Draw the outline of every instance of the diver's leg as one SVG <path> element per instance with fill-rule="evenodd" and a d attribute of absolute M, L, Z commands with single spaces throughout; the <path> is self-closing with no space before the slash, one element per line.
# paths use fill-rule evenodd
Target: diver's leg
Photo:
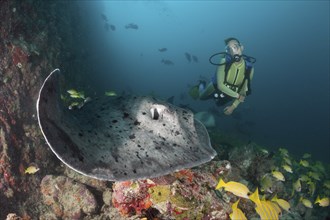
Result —
<path fill-rule="evenodd" d="M 212 93 L 214 93 L 215 89 L 213 84 L 214 83 L 210 82 L 203 91 L 200 91 L 199 98 L 201 100 L 205 100 L 211 98 Z"/>

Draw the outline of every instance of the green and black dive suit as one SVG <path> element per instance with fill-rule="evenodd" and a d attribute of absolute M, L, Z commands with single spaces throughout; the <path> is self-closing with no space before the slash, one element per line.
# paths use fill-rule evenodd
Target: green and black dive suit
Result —
<path fill-rule="evenodd" d="M 251 93 L 250 82 L 253 78 L 254 70 L 251 63 L 244 59 L 242 59 L 238 62 L 230 62 L 224 58 L 220 62 L 225 64 L 219 66 L 215 75 L 210 82 L 206 87 L 199 95 L 199 99 L 204 100 L 212 98 L 215 98 L 218 105 L 222 106 L 232 100 L 234 100 L 233 104 L 235 108 L 240 104 L 239 97 L 239 95 L 247 96 Z"/>

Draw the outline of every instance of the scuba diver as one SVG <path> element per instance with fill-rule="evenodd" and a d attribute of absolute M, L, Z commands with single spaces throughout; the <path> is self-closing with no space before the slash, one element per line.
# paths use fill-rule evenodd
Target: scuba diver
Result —
<path fill-rule="evenodd" d="M 249 56 L 243 55 L 243 51 L 244 47 L 241 44 L 238 39 L 231 37 L 224 40 L 226 52 L 217 53 L 211 56 L 209 60 L 211 64 L 218 66 L 216 73 L 212 78 L 210 83 L 207 86 L 205 81 L 200 81 L 199 84 L 191 88 L 190 94 L 193 98 L 202 100 L 215 99 L 217 105 L 222 106 L 231 101 L 234 101 L 230 105 L 224 108 L 224 114 L 231 115 L 241 102 L 244 102 L 247 95 L 251 94 L 251 89 L 250 85 L 253 77 L 254 69 L 252 65 L 257 60 L 254 58 Z M 222 55 L 220 63 L 213 63 L 212 58 L 219 55 Z"/>

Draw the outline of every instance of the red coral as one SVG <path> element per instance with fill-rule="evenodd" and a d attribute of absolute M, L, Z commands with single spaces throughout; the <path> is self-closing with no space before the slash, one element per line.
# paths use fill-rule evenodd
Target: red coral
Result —
<path fill-rule="evenodd" d="M 126 216 L 130 216 L 136 214 L 141 214 L 145 210 L 146 210 L 152 206 L 152 202 L 150 200 L 150 195 L 147 189 L 154 185 L 148 183 L 146 179 L 140 181 L 132 182 L 133 181 L 120 182 L 116 182 L 113 186 L 113 190 L 112 201 L 114 206 L 119 210 L 122 215 Z"/>
<path fill-rule="evenodd" d="M 5 181 L 9 186 L 14 187 L 15 187 L 16 183 L 15 179 L 11 174 L 11 173 L 9 169 L 7 170 L 3 169 L 3 176 Z"/>
<path fill-rule="evenodd" d="M 22 65 L 28 62 L 29 53 L 24 50 L 20 47 L 12 45 L 10 45 L 9 48 L 11 49 L 12 57 L 12 61 L 15 66 L 20 65 Z"/>
<path fill-rule="evenodd" d="M 172 176 L 174 175 L 169 174 L 167 175 L 153 178 L 149 179 L 154 182 L 157 185 L 170 185 L 174 182 L 176 181 L 176 177 Z"/>
<path fill-rule="evenodd" d="M 184 169 L 182 170 L 181 170 L 175 173 L 174 176 L 178 178 L 179 179 L 185 179 L 189 181 L 191 184 L 194 178 L 194 172 L 193 172 L 189 169 Z"/>

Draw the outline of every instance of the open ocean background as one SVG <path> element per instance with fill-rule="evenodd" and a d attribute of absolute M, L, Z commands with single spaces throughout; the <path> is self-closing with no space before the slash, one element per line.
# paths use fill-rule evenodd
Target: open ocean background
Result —
<path fill-rule="evenodd" d="M 90 86 L 99 88 L 101 92 L 105 89 L 140 95 L 151 95 L 165 99 L 174 96 L 174 105 L 188 105 L 197 112 L 212 109 L 215 105 L 213 101 L 195 101 L 188 96 L 189 87 L 197 83 L 199 79 L 210 79 L 217 68 L 208 62 L 210 55 L 224 50 L 224 39 L 228 37 L 237 37 L 245 47 L 244 54 L 257 58 L 254 78 L 252 82 L 252 94 L 239 107 L 232 116 L 227 117 L 220 115 L 216 116 L 219 130 L 247 141 L 252 141 L 273 150 L 284 147 L 299 158 L 303 153 L 311 153 L 314 159 L 330 162 L 329 87 L 329 1 L 102 1 L 90 2 L 80 2 L 80 9 L 88 35 L 84 36 L 91 42 L 88 48 L 92 55 L 89 59 L 95 64 L 95 68 L 89 77 Z M 189 62 L 185 56 L 185 52 L 198 57 L 198 62 Z M 138 29 L 124 28 L 131 23 L 138 25 Z M 161 60 L 172 60 L 175 65 L 165 65 Z M 160 48 L 167 48 L 166 52 L 159 52 Z"/>

